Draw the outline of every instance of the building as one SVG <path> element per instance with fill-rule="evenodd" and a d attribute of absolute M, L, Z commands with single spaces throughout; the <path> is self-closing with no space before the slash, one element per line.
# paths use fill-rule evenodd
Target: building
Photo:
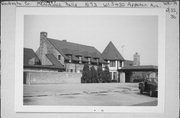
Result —
<path fill-rule="evenodd" d="M 102 53 L 102 55 L 95 47 L 69 42 L 66 40 L 58 40 L 50 38 L 48 38 L 48 34 L 45 32 L 41 32 L 40 35 L 40 45 L 36 53 L 31 49 L 24 48 L 24 70 L 27 71 L 51 71 L 62 72 L 62 71 L 74 73 L 81 73 L 85 64 L 89 64 L 90 67 L 93 66 L 97 69 L 97 66 L 102 66 L 103 68 L 108 65 L 111 77 L 111 80 L 115 80 L 118 82 L 133 82 L 132 75 L 139 75 L 139 72 L 145 73 L 150 71 L 157 72 L 158 68 L 157 66 L 149 65 L 140 65 L 140 55 L 136 52 L 133 57 L 133 61 L 129 60 L 125 60 L 111 41 L 109 43 Z"/>
<path fill-rule="evenodd" d="M 109 71 L 110 69 L 111 79 L 114 80 L 120 81 L 120 72 L 119 74 L 118 69 L 120 69 L 124 66 L 124 62 L 125 60 L 114 45 L 111 41 L 109 43 L 102 53 L 102 57 L 104 60 L 105 61 L 108 63 Z"/>
<path fill-rule="evenodd" d="M 103 63 L 106 63 L 101 56 L 101 54 L 95 47 L 69 42 L 65 40 L 59 40 L 48 38 L 46 32 L 41 32 L 40 35 L 40 46 L 37 51 L 36 53 L 41 62 L 42 65 L 50 65 L 54 64 L 51 62 L 57 62 L 64 67 L 66 72 L 75 72 L 79 73 L 82 72 L 85 62 L 89 64 L 89 66 L 94 66 L 96 69 L 98 65 L 103 65 Z"/>
<path fill-rule="evenodd" d="M 29 71 L 63 71 L 64 69 L 65 68 L 61 65 L 60 64 L 60 63 L 53 61 L 53 58 L 51 61 L 52 64 L 50 65 L 41 65 L 41 61 L 33 50 L 29 48 L 24 48 L 24 72 Z"/>

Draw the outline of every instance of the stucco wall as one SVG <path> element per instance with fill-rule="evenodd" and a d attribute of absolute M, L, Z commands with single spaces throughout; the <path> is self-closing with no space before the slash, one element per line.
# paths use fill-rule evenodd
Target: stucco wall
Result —
<path fill-rule="evenodd" d="M 80 79 L 82 75 L 81 73 L 76 73 L 60 72 L 24 72 L 27 74 L 24 74 L 25 78 L 24 80 L 25 82 L 23 83 L 28 84 L 53 84 L 51 83 L 56 84 L 80 84 Z"/>

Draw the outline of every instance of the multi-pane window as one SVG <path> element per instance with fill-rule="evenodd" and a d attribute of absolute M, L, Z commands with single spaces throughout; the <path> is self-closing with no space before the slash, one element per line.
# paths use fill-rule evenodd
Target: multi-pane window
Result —
<path fill-rule="evenodd" d="M 58 55 L 58 60 L 61 60 L 61 55 Z"/>
<path fill-rule="evenodd" d="M 115 67 L 116 66 L 115 61 L 110 61 L 110 67 Z"/>

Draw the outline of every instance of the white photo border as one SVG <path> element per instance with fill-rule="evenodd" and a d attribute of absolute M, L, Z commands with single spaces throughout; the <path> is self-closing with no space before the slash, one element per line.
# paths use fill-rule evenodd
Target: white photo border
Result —
<path fill-rule="evenodd" d="M 164 112 L 165 100 L 165 38 L 166 40 L 165 33 L 166 17 L 165 13 L 165 9 L 161 8 L 106 8 L 50 8 L 28 7 L 17 7 L 16 10 L 16 30 L 15 53 L 15 112 L 112 112 L 129 113 L 127 112 L 134 113 L 162 113 Z M 156 106 L 49 106 L 27 105 L 29 106 L 23 105 L 23 58 L 24 36 L 24 16 L 26 15 L 110 15 L 108 16 L 114 15 L 118 15 L 129 16 L 127 15 L 136 16 L 157 16 L 158 18 L 158 105 Z"/>

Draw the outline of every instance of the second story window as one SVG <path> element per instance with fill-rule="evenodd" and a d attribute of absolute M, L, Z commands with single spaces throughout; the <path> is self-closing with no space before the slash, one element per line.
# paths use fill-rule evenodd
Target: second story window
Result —
<path fill-rule="evenodd" d="M 110 61 L 110 67 L 115 67 L 116 66 L 115 61 Z"/>
<path fill-rule="evenodd" d="M 82 63 L 82 57 L 80 55 L 79 59 L 79 63 Z"/>
<path fill-rule="evenodd" d="M 58 55 L 58 60 L 61 60 L 61 55 Z"/>
<path fill-rule="evenodd" d="M 119 61 L 119 67 L 122 67 L 122 61 Z"/>
<path fill-rule="evenodd" d="M 88 56 L 88 64 L 91 64 L 91 60 Z"/>
<path fill-rule="evenodd" d="M 72 57 L 73 56 L 69 55 L 69 62 L 72 62 Z"/>
<path fill-rule="evenodd" d="M 96 62 L 99 63 L 99 59 L 96 59 Z"/>

